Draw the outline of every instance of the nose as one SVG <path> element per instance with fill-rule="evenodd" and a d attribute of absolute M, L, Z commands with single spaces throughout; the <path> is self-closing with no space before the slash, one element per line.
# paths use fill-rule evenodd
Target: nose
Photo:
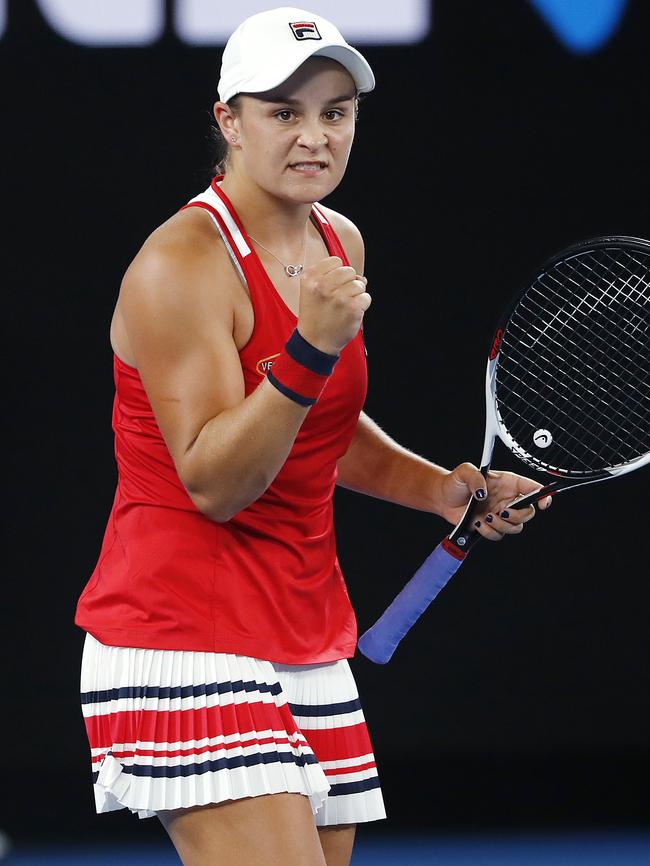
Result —
<path fill-rule="evenodd" d="M 305 147 L 310 150 L 314 151 L 327 144 L 327 136 L 321 128 L 319 124 L 311 123 L 313 124 L 305 124 L 297 140 L 298 145 Z"/>

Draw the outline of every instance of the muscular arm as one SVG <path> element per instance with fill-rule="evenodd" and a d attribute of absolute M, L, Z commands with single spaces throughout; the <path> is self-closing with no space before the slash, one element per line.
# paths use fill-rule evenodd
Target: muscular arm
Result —
<path fill-rule="evenodd" d="M 440 481 L 449 471 L 415 454 L 397 443 L 380 428 L 375 422 L 362 412 L 359 419 L 352 442 L 347 452 L 338 462 L 338 484 L 348 489 L 419 510 L 441 514 L 445 510 L 440 502 Z"/>
<path fill-rule="evenodd" d="M 260 496 L 268 487 L 284 463 L 308 410 L 283 396 L 266 380 L 245 399 L 243 375 L 233 332 L 232 269 L 210 226 L 206 232 L 201 216 L 192 215 L 149 240 L 129 268 L 122 283 L 120 299 L 129 340 L 141 378 L 160 429 L 184 487 L 199 510 L 216 521 L 225 521 Z"/>
<path fill-rule="evenodd" d="M 203 214 L 179 214 L 150 238 L 127 271 L 121 287 L 120 302 L 131 349 L 159 427 L 183 485 L 197 508 L 215 521 L 224 522 L 256 500 L 269 487 L 286 460 L 308 410 L 285 396 L 266 379 L 246 398 L 242 368 L 234 336 L 234 295 L 240 288 L 224 248 L 215 241 L 214 230 Z M 336 355 L 355 333 L 370 300 L 351 268 L 342 268 L 340 259 L 329 257 L 308 268 L 301 281 L 299 328 L 305 338 L 323 351 Z"/>

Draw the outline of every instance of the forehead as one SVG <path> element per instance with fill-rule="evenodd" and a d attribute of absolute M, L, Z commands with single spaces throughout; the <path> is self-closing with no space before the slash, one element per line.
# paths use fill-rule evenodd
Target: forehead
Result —
<path fill-rule="evenodd" d="M 267 102 L 284 101 L 289 99 L 309 101 L 313 99 L 324 101 L 344 99 L 352 99 L 356 94 L 356 88 L 353 78 L 344 66 L 329 57 L 310 57 L 285 81 L 273 89 L 261 93 L 247 94 Z"/>

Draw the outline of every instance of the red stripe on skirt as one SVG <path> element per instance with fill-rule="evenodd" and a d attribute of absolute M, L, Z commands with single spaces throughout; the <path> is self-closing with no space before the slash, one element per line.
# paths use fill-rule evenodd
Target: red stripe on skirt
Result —
<path fill-rule="evenodd" d="M 319 761 L 338 761 L 373 753 L 366 722 L 361 722 L 354 725 L 344 726 L 333 729 L 307 730 L 301 730 L 308 743 Z"/>
<path fill-rule="evenodd" d="M 368 769 L 376 768 L 376 761 L 370 761 L 366 763 L 345 767 L 328 769 L 324 769 L 326 776 L 331 776 L 341 774 L 345 774 L 364 771 Z"/>
<path fill-rule="evenodd" d="M 285 730 L 289 735 L 301 733 L 287 705 L 280 706 L 259 701 L 174 711 L 152 710 L 131 710 L 88 717 L 84 719 L 90 747 L 94 749 L 108 748 L 114 743 L 145 741 L 166 743 L 196 740 L 252 732 L 266 732 L 270 730 Z"/>
<path fill-rule="evenodd" d="M 264 745 L 272 743 L 279 745 L 296 745 L 305 740 L 301 736 L 297 743 L 293 743 L 286 737 L 265 737 L 263 738 L 252 738 L 246 741 L 236 740 L 228 743 L 212 744 L 199 747 L 191 747 L 183 749 L 165 750 L 146 749 L 138 748 L 134 750 L 112 751 L 114 758 L 130 758 L 136 755 L 159 758 L 166 758 L 184 756 L 200 755 L 207 752 L 228 751 L 232 749 L 237 749 Z"/>

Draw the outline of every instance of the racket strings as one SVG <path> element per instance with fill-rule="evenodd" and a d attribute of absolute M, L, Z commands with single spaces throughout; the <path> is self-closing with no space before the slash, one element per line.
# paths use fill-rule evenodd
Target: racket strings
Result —
<path fill-rule="evenodd" d="M 588 450 L 590 460 L 604 455 L 605 447 L 604 437 L 609 440 L 624 437 L 628 440 L 635 437 L 642 451 L 647 423 L 640 414 L 626 403 L 610 387 L 608 393 L 604 386 L 608 383 L 602 376 L 610 359 L 604 355 L 604 367 L 602 360 L 599 370 L 592 365 L 587 369 L 580 369 L 576 364 L 575 355 L 570 365 L 566 365 L 572 374 L 567 382 L 554 370 L 555 375 L 549 380 L 544 381 L 542 376 L 542 387 L 538 389 L 539 396 L 545 400 L 547 412 L 558 416 L 558 408 L 570 423 L 571 414 L 574 410 L 575 392 L 579 389 L 589 400 L 583 407 L 583 411 L 591 422 L 600 426 L 601 447 L 590 443 L 584 436 L 584 426 L 585 418 L 573 418 L 573 426 L 565 423 L 561 425 L 563 431 L 570 434 L 576 447 Z M 566 443 L 572 457 L 586 456 L 578 453 Z M 564 401 L 563 405 L 557 402 L 560 396 Z M 548 368 L 548 358 L 544 358 L 544 363 Z M 596 415 L 592 409 L 600 410 Z M 517 436 L 520 431 L 513 431 Z M 519 388 L 516 392 L 521 396 Z"/>
<path fill-rule="evenodd" d="M 546 357 L 543 364 L 532 356 L 531 363 L 535 366 L 541 385 L 537 392 L 540 398 L 547 403 L 547 408 L 551 411 L 555 401 L 560 400 L 567 401 L 563 408 L 565 414 L 570 411 L 575 397 L 575 384 L 588 393 L 596 403 L 603 398 L 604 387 L 609 387 L 603 371 L 607 372 L 607 365 L 611 364 L 611 359 L 598 347 L 602 355 L 600 369 L 592 365 L 587 369 L 581 369 L 575 364 L 581 360 L 575 353 L 570 352 L 572 364 L 564 363 L 564 370 L 572 373 L 570 377 L 557 375 L 563 371 L 551 367 Z M 604 407 L 614 411 L 621 421 L 618 431 L 626 430 L 625 421 L 638 422 L 640 434 L 643 438 L 645 418 L 632 407 L 631 411 L 633 418 L 629 416 L 630 406 L 609 388 L 611 403 Z M 567 347 L 551 336 L 550 341 L 557 354 L 565 351 Z M 628 371 L 617 365 L 620 370 L 611 372 L 613 376 L 627 375 Z M 592 421 L 602 423 L 602 419 L 587 411 Z M 521 331 L 519 338 L 521 342 L 525 342 L 526 334 Z M 525 401 L 520 387 L 515 392 Z M 517 323 L 512 321 L 513 330 L 517 331 Z M 611 421 L 615 422 L 617 418 L 612 416 Z M 641 375 L 641 368 L 636 364 Z M 520 386 L 526 384 L 519 381 Z"/>
<path fill-rule="evenodd" d="M 608 304 L 604 323 L 606 328 L 606 337 L 602 336 L 600 332 L 594 328 L 593 316 L 586 324 L 590 330 L 588 336 L 594 343 L 594 347 L 604 352 L 614 366 L 620 366 L 620 358 L 612 354 L 609 333 L 611 329 L 610 318 L 614 318 L 618 314 L 617 319 L 614 323 L 615 327 L 622 330 L 629 337 L 638 342 L 638 347 L 642 352 L 645 348 L 642 339 L 637 338 L 634 331 L 644 324 L 643 314 L 643 307 L 639 304 L 641 314 L 635 313 L 632 308 L 633 304 L 643 300 L 643 295 L 638 286 L 643 286 L 642 275 L 637 278 L 637 285 L 626 293 L 624 300 L 629 302 L 625 308 L 623 316 L 623 309 L 616 310 L 613 306 L 612 301 L 619 299 L 624 288 L 629 285 L 629 280 L 617 290 L 612 285 L 612 291 L 608 297 Z M 596 304 L 602 300 L 596 286 L 596 291 L 588 292 L 584 299 L 591 301 L 592 305 L 587 312 L 597 314 Z M 571 297 L 562 292 L 563 284 L 553 273 L 546 275 L 556 283 L 559 295 L 567 304 L 571 302 Z M 578 324 L 572 311 L 568 310 L 569 321 Z M 544 295 L 539 311 L 543 313 Z M 636 318 L 637 324 L 633 324 Z"/>
<path fill-rule="evenodd" d="M 638 302 L 643 299 L 643 288 L 647 289 L 647 284 L 643 280 L 643 273 L 639 274 L 639 263 L 637 262 L 625 281 L 617 288 L 615 280 L 612 284 L 613 292 L 609 294 L 616 304 L 608 300 L 608 313 L 614 320 L 615 327 L 626 337 L 625 369 L 621 366 L 621 358 L 607 352 L 607 346 L 600 334 L 594 329 L 592 333 L 595 347 L 609 365 L 606 371 L 619 390 L 609 387 L 610 398 L 619 405 L 623 405 L 619 395 L 630 381 L 635 382 L 642 387 L 645 380 L 645 396 L 648 397 L 647 334 L 645 347 L 641 338 L 643 326 L 647 329 L 647 320 L 643 316 L 643 308 Z M 638 410 L 642 406 L 643 394 L 641 389 L 638 403 L 633 403 L 628 399 L 627 404 L 623 406 L 624 411 L 611 418 L 612 422 L 620 420 L 617 428 L 613 431 L 615 435 L 625 436 L 628 440 L 636 434 L 638 447 L 643 451 L 643 442 L 647 440 L 648 422 L 647 411 L 644 415 Z M 596 261 L 594 270 L 600 279 L 607 280 L 609 275 L 602 261 Z M 614 264 L 621 268 L 620 254 L 609 262 L 610 271 Z M 630 339 L 636 343 L 637 355 L 626 349 L 631 346 Z M 594 257 L 585 257 L 584 267 L 589 267 Z M 597 291 L 598 286 L 587 274 L 586 279 Z M 626 303 L 623 317 L 620 299 L 622 294 Z M 645 356 L 645 369 L 641 366 L 640 358 Z M 610 322 L 605 322 L 606 329 L 611 330 Z M 636 432 L 629 428 L 631 424 L 636 426 Z M 600 455 L 605 450 L 601 446 Z M 592 291 L 590 297 L 595 297 Z"/>
<path fill-rule="evenodd" d="M 616 324 L 623 327 L 626 334 L 632 339 L 636 339 L 634 332 L 638 327 L 644 325 L 643 309 L 640 305 L 640 313 L 635 314 L 632 308 L 635 301 L 643 301 L 643 295 L 638 286 L 644 286 L 642 275 L 630 274 L 626 281 L 617 289 L 613 284 L 611 293 L 608 297 L 607 314 L 612 316 L 616 315 L 616 310 L 613 306 L 613 301 L 619 300 L 628 301 L 625 310 L 625 317 L 621 317 L 619 309 L 619 318 Z M 593 283 L 593 291 L 588 291 L 585 297 L 585 301 L 590 301 L 592 305 L 596 304 L 601 300 L 597 284 Z M 547 276 L 555 282 L 560 291 L 560 296 L 566 298 L 567 302 L 571 299 L 562 294 L 563 283 L 552 272 Z M 632 287 L 629 282 L 637 275 L 637 285 Z M 589 313 L 596 312 L 593 306 L 587 309 Z M 586 283 L 594 282 L 586 275 Z M 595 331 L 593 337 L 599 338 L 599 334 Z M 643 345 L 642 340 L 638 338 L 639 346 Z M 568 274 L 565 278 L 573 282 Z M 573 316 L 570 310 L 569 314 L 573 320 Z M 638 320 L 636 325 L 634 319 Z"/>
<path fill-rule="evenodd" d="M 589 337 L 593 341 L 594 363 L 588 366 L 580 366 L 581 359 L 572 349 L 573 343 L 554 338 L 553 334 L 546 334 L 556 353 L 560 355 L 564 352 L 569 354 L 573 363 L 564 363 L 561 368 L 552 370 L 555 375 L 563 372 L 571 374 L 565 383 L 570 396 L 573 400 L 574 382 L 591 393 L 597 399 L 599 391 L 609 393 L 612 403 L 609 408 L 622 410 L 624 418 L 631 411 L 637 418 L 641 426 L 641 434 L 645 433 L 644 426 L 646 418 L 627 402 L 622 400 L 616 391 L 611 388 L 610 379 L 623 379 L 623 385 L 629 380 L 631 371 L 642 382 L 647 375 L 638 361 L 638 356 L 628 356 L 624 367 L 621 359 L 612 354 L 609 339 L 606 341 L 594 327 L 594 320 L 588 320 L 590 328 Z M 535 305 L 534 291 L 527 299 L 537 315 L 542 315 L 544 311 L 542 304 Z M 625 319 L 619 316 L 616 326 L 630 336 L 630 330 Z M 575 317 L 570 315 L 579 332 L 585 328 L 585 322 L 575 323 Z M 607 331 L 611 330 L 609 321 L 606 321 Z M 637 314 L 636 319 L 642 324 L 642 318 Z M 545 363 L 550 370 L 547 358 Z M 539 373 L 544 373 L 540 366 Z M 611 306 L 608 312 L 612 315 Z M 638 340 L 641 349 L 643 344 Z M 532 362 L 536 362 L 533 355 Z"/>
<path fill-rule="evenodd" d="M 571 364 L 569 368 L 572 373 L 575 373 L 576 368 L 575 357 L 573 359 L 573 363 Z M 551 385 L 550 387 L 552 391 L 556 391 L 558 390 Z M 593 384 L 593 378 L 589 376 L 587 376 L 588 380 L 590 380 Z M 588 389 L 592 394 L 592 400 L 593 398 L 593 392 L 592 388 L 588 388 Z M 545 365 L 548 366 L 548 359 L 545 359 Z M 611 361 L 611 358 L 607 357 L 606 358 L 607 362 Z M 558 344 L 556 340 L 555 343 L 555 348 L 557 348 Z M 547 399 L 549 398 L 549 394 L 548 393 L 545 395 Z M 589 413 L 593 420 L 593 414 Z M 575 316 L 570 317 L 575 320 Z M 573 393 L 571 391 L 571 397 L 573 397 Z M 547 384 L 547 391 L 548 389 L 548 382 Z M 550 395 L 553 397 L 556 395 Z M 584 369 L 582 372 L 585 373 Z M 574 455 L 575 457 L 575 454 L 573 451 Z M 555 381 L 555 379 L 552 380 Z"/>
<path fill-rule="evenodd" d="M 650 351 L 649 344 L 650 254 L 618 248 L 604 248 L 578 253 L 540 274 L 512 312 L 503 338 L 496 376 L 496 399 L 499 418 L 524 460 L 561 472 L 587 473 L 628 462 L 650 451 Z M 552 444 L 542 450 L 534 444 L 535 433 L 541 430 L 551 432 Z"/>
<path fill-rule="evenodd" d="M 626 279 L 617 289 L 614 281 L 611 285 L 611 290 L 607 299 L 608 313 L 613 315 L 612 301 L 618 301 L 622 299 L 626 302 L 625 311 L 625 318 L 619 319 L 627 336 L 634 339 L 634 329 L 645 324 L 643 314 L 643 294 L 639 286 L 647 288 L 647 284 L 643 280 L 643 272 L 639 272 L 638 263 L 636 271 L 630 270 Z M 588 296 L 591 301 L 596 303 L 600 300 L 598 283 L 591 279 L 587 270 L 585 274 L 585 281 L 593 285 L 593 289 Z M 609 275 L 602 262 L 595 262 L 596 266 L 600 265 L 600 280 L 607 280 Z M 634 313 L 633 306 L 635 302 L 639 303 L 640 313 Z M 610 265 L 610 269 L 615 263 L 620 268 L 621 262 L 615 259 Z M 589 268 L 589 258 L 585 256 L 584 267 Z M 635 286 L 630 285 L 633 279 L 637 279 Z M 597 267 L 593 267 L 593 272 L 597 275 Z M 644 347 L 641 339 L 639 340 L 640 348 Z M 638 322 L 634 325 L 634 317 Z"/>
<path fill-rule="evenodd" d="M 573 458 L 573 466 L 585 461 L 588 451 L 591 456 L 590 465 L 597 464 L 601 458 L 601 453 L 590 447 L 583 439 L 579 438 L 581 428 L 574 424 L 563 424 L 558 418 L 557 403 L 547 398 L 547 407 L 546 418 L 555 413 L 553 428 L 555 437 L 559 431 L 564 434 L 563 447 L 565 454 Z M 513 394 L 519 397 L 532 413 L 540 411 L 540 406 L 527 401 L 525 396 L 513 389 Z M 556 463 L 550 463 L 538 457 L 535 465 L 540 465 L 556 471 L 562 471 L 562 467 Z M 511 437 L 517 441 L 522 441 L 521 428 L 510 430 Z M 521 446 L 517 445 L 516 450 L 523 456 L 530 456 Z M 526 387 L 522 381 L 518 380 L 520 385 Z M 521 405 L 517 409 L 522 412 Z M 499 413 L 502 421 L 501 411 Z M 541 427 L 536 429 L 547 429 Z M 564 399 L 567 395 L 562 395 Z M 592 471 L 592 469 L 582 471 Z"/>
<path fill-rule="evenodd" d="M 608 344 L 597 335 L 593 335 L 595 360 L 614 377 L 629 377 L 630 366 L 637 367 L 636 371 L 641 377 L 642 369 L 639 363 L 633 359 L 625 366 L 617 359 L 608 354 Z M 575 352 L 571 352 L 571 345 L 564 344 L 552 335 L 547 334 L 548 342 L 556 353 L 565 353 L 565 361 L 567 354 L 573 361 L 573 366 L 565 365 L 564 372 L 569 371 L 593 383 L 594 387 L 598 387 L 598 381 L 603 375 L 602 370 L 598 369 L 594 363 L 588 368 L 582 368 L 578 366 L 581 360 L 580 356 Z M 536 351 L 538 347 L 526 342 L 528 334 L 514 319 L 511 323 L 512 331 L 519 331 L 519 339 L 521 343 Z M 533 356 L 531 363 L 537 365 L 541 377 L 546 371 L 547 375 L 562 373 L 562 370 L 551 370 L 547 362 L 545 369 Z M 574 389 L 570 387 L 571 397 Z M 543 335 L 538 328 L 538 335 Z M 536 326 L 530 326 L 535 330 Z M 570 383 L 574 381 L 572 376 Z"/>
<path fill-rule="evenodd" d="M 636 415 L 641 424 L 640 432 L 643 437 L 647 430 L 647 414 L 638 413 L 638 407 L 628 399 L 624 404 L 619 395 L 630 380 L 648 384 L 647 357 L 648 353 L 647 338 L 645 344 L 636 334 L 645 324 L 646 332 L 648 327 L 647 316 L 643 317 L 643 308 L 638 302 L 644 298 L 639 286 L 647 291 L 647 282 L 643 283 L 643 274 L 630 273 L 627 280 L 619 287 L 612 281 L 607 299 L 606 318 L 596 305 L 602 300 L 593 291 L 589 293 L 593 314 L 589 321 L 580 323 L 579 328 L 581 333 L 587 328 L 586 338 L 593 340 L 594 353 L 601 363 L 597 372 L 601 377 L 601 383 L 607 390 L 612 400 L 624 406 L 628 414 Z M 612 351 L 612 331 L 626 337 L 624 355 Z M 586 273 L 586 280 L 597 292 L 598 286 Z M 600 279 L 607 279 L 610 273 L 601 267 Z M 588 380 L 590 368 L 586 368 L 580 371 Z M 593 257 L 585 257 L 584 265 L 588 268 Z M 624 292 L 625 309 L 621 304 L 621 296 Z M 635 286 L 630 285 L 632 278 L 636 279 Z M 635 340 L 636 346 L 630 344 L 629 339 Z M 602 327 L 600 332 L 596 327 L 596 323 Z M 641 365 L 641 357 L 647 362 Z M 638 306 L 639 312 L 635 311 L 634 306 Z M 620 386 L 618 391 L 612 385 Z"/>

